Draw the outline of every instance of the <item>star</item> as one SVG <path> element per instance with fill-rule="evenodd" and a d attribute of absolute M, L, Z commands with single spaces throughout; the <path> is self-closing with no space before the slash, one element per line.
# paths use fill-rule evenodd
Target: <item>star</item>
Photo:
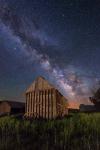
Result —
<path fill-rule="evenodd" d="M 91 89 L 93 87 L 98 84 L 100 75 L 100 36 L 100 5 L 93 0 L 87 0 L 88 2 L 84 0 L 74 0 L 68 1 L 64 0 L 56 2 L 55 0 L 19 0 L 1 0 L 0 3 L 0 87 L 4 92 L 0 92 L 0 97 L 5 95 L 8 99 L 13 93 L 16 97 L 19 92 L 19 96 L 24 91 L 23 86 L 27 87 L 30 82 L 37 76 L 41 74 L 43 76 L 59 87 L 59 88 L 65 96 L 69 95 L 69 97 L 76 96 L 74 99 L 77 99 L 77 95 L 82 98 L 90 96 L 87 89 Z M 13 89 L 17 86 L 20 87 L 17 94 L 16 91 L 8 89 Z M 73 75 L 69 77 L 72 71 Z M 14 82 L 13 85 L 11 84 L 13 79 Z M 6 91 L 9 91 L 8 96 L 6 92 Z M 94 74 L 96 71 L 97 77 Z M 24 79 L 25 83 L 22 83 Z M 5 85 L 7 85 L 7 90 L 5 86 Z M 92 74 L 93 78 L 90 77 Z M 35 71 L 32 69 L 35 68 Z"/>
<path fill-rule="evenodd" d="M 65 14 L 63 12 L 62 17 L 65 17 Z"/>

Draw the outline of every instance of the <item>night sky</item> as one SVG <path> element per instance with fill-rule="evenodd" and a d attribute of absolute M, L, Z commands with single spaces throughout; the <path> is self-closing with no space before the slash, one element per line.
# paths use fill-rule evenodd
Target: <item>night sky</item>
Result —
<path fill-rule="evenodd" d="M 33 81 L 37 76 L 43 76 L 52 83 L 56 87 L 70 100 L 84 103 L 88 102 L 88 97 L 92 95 L 93 90 L 99 87 L 100 81 L 100 16 L 100 0 L 0 0 L 0 99 L 15 99 L 22 100 L 26 89 Z"/>

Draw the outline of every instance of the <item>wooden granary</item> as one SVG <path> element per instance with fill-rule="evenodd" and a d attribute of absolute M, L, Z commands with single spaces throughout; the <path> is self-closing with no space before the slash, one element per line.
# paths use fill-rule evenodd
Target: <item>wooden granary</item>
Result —
<path fill-rule="evenodd" d="M 63 95 L 55 88 L 44 78 L 42 77 L 38 77 L 26 91 L 26 102 L 25 113 L 25 117 L 30 118 L 36 118 L 53 119 L 59 117 L 63 117 L 63 116 L 68 114 L 67 101 Z"/>

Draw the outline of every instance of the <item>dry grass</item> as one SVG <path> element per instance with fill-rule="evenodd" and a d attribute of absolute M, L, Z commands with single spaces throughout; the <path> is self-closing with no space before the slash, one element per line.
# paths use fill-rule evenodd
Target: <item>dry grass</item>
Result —
<path fill-rule="evenodd" d="M 0 118 L 0 150 L 9 150 L 7 149 L 13 150 L 11 149 L 18 150 L 45 150 L 55 150 L 53 149 L 62 150 L 100 150 L 100 113 L 95 113 L 93 114 L 73 114 L 72 117 L 62 119 L 62 120 L 42 121 L 32 121 L 32 122 L 25 120 L 19 120 L 13 117 L 6 117 Z"/>

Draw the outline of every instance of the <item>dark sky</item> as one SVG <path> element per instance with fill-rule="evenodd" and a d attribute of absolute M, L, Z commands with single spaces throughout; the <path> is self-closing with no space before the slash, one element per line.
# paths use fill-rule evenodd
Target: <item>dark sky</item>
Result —
<path fill-rule="evenodd" d="M 13 99 L 21 99 L 24 94 L 25 90 L 37 76 L 42 75 L 52 83 L 66 96 L 71 100 L 75 100 L 85 102 L 91 94 L 91 90 L 99 86 L 100 70 L 100 5 L 100 0 L 0 0 L 0 98 Z"/>

